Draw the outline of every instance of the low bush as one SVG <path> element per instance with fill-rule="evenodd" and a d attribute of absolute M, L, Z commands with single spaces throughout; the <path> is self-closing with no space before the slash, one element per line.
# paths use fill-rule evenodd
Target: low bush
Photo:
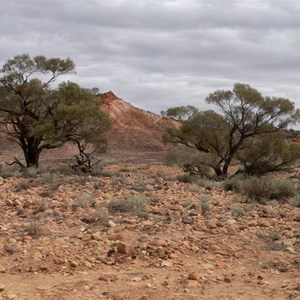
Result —
<path fill-rule="evenodd" d="M 198 179 L 197 176 L 188 174 L 181 174 L 183 175 L 179 175 L 175 178 L 180 182 L 185 183 L 196 183 Z"/>
<path fill-rule="evenodd" d="M 250 199 L 252 199 L 260 203 L 264 203 L 268 200 L 274 199 L 280 201 L 285 201 L 289 198 L 296 195 L 296 189 L 294 185 L 291 181 L 286 180 L 278 181 L 280 180 L 275 180 L 269 177 L 251 177 L 244 181 L 241 186 L 241 193 L 245 195 Z"/>
<path fill-rule="evenodd" d="M 126 199 L 113 199 L 109 202 L 108 207 L 108 211 L 111 213 L 128 213 L 141 214 L 148 203 L 148 199 L 145 197 L 141 195 L 136 195 L 138 196 L 133 196 L 132 198 Z"/>
<path fill-rule="evenodd" d="M 300 207 L 300 194 L 298 194 L 294 196 L 290 198 L 289 198 L 288 202 L 292 205 L 296 207 Z"/>
<path fill-rule="evenodd" d="M 295 186 L 293 182 L 288 180 L 285 180 L 281 181 L 273 181 L 273 192 L 271 196 L 271 198 L 279 200 L 286 200 L 291 197 L 295 196 L 297 193 L 296 187 Z"/>
<path fill-rule="evenodd" d="M 236 206 L 237 207 L 232 207 L 231 214 L 233 218 L 237 219 L 244 216 L 245 215 L 245 211 L 242 207 Z"/>
<path fill-rule="evenodd" d="M 244 178 L 240 176 L 233 176 L 233 177 L 226 179 L 222 184 L 223 187 L 225 191 L 229 191 L 238 192 L 240 191 L 242 183 Z"/>
<path fill-rule="evenodd" d="M 205 195 L 201 195 L 200 198 L 200 203 L 201 213 L 204 217 L 207 214 L 210 209 L 209 202 L 209 198 Z"/>

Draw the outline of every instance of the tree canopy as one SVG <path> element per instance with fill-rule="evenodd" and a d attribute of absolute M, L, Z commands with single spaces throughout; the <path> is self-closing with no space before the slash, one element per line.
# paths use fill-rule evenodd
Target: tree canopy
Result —
<path fill-rule="evenodd" d="M 6 134 L 8 138 L 20 146 L 24 154 L 26 167 L 38 166 L 41 152 L 45 149 L 58 148 L 68 141 L 79 143 L 94 143 L 97 149 L 105 147 L 105 139 L 104 135 L 111 125 L 108 115 L 100 110 L 100 100 L 89 90 L 83 88 L 72 82 L 62 82 L 54 89 L 51 84 L 60 76 L 74 72 L 75 65 L 71 59 L 49 58 L 42 56 L 36 56 L 32 58 L 27 54 L 22 54 L 8 60 L 1 69 L 0 86 L 0 112 L 1 132 Z M 15 162 L 22 164 L 20 160 L 15 157 Z"/>
<path fill-rule="evenodd" d="M 265 97 L 255 89 L 246 84 L 236 83 L 232 91 L 218 90 L 210 94 L 206 99 L 208 103 L 216 105 L 221 113 L 216 112 L 211 110 L 202 112 L 195 110 L 191 117 L 181 121 L 183 125 L 179 128 L 168 129 L 164 136 L 164 140 L 167 142 L 184 145 L 202 152 L 210 154 L 211 158 L 208 163 L 218 176 L 227 176 L 229 166 L 231 165 L 233 160 L 238 158 L 238 154 L 242 151 L 245 146 L 249 147 L 249 142 L 253 147 L 255 138 L 259 136 L 261 141 L 270 134 L 278 133 L 289 125 L 297 123 L 300 118 L 300 110 L 296 109 L 294 103 L 288 99 L 273 97 Z M 171 108 L 171 112 L 179 111 L 180 114 L 184 109 Z"/>

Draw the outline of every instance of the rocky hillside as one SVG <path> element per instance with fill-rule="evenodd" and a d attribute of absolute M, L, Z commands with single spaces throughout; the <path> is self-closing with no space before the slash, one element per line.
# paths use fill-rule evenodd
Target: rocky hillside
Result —
<path fill-rule="evenodd" d="M 165 147 L 162 142 L 162 136 L 166 128 L 172 126 L 179 126 L 179 122 L 168 118 L 157 115 L 153 113 L 142 110 L 119 98 L 111 91 L 102 95 L 103 109 L 109 113 L 113 121 L 113 128 L 109 134 L 110 148 L 114 149 L 135 150 L 162 151 Z"/>

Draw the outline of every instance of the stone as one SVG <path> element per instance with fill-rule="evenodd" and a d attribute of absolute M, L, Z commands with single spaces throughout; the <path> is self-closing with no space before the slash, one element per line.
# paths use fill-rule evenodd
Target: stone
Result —
<path fill-rule="evenodd" d="M 135 278 L 134 276 L 131 280 L 135 282 L 139 282 L 142 281 L 142 278 L 137 276 Z"/>
<path fill-rule="evenodd" d="M 2 284 L 0 284 L 0 292 L 4 290 L 5 288 L 6 287 Z"/>
<path fill-rule="evenodd" d="M 108 226 L 112 228 L 116 227 L 117 225 L 111 220 L 108 221 Z"/>
<path fill-rule="evenodd" d="M 49 287 L 47 286 L 37 286 L 36 289 L 41 291 L 45 291 L 49 289 Z"/>
<path fill-rule="evenodd" d="M 188 280 L 197 280 L 197 275 L 194 273 L 189 273 L 188 276 Z"/>
<path fill-rule="evenodd" d="M 260 220 L 258 223 L 259 226 L 262 227 L 270 227 L 271 225 L 269 221 L 265 220 Z"/>
<path fill-rule="evenodd" d="M 102 236 L 100 232 L 96 232 L 92 234 L 91 235 L 91 239 L 94 240 L 98 241 L 102 239 Z"/>
<path fill-rule="evenodd" d="M 72 260 L 71 262 L 70 260 L 70 266 L 75 268 L 78 267 L 78 263 L 76 261 Z"/>
<path fill-rule="evenodd" d="M 110 273 L 102 273 L 98 278 L 98 280 L 103 281 L 110 282 L 108 281 L 114 282 L 118 280 L 116 279 L 118 279 L 116 274 Z"/>
<path fill-rule="evenodd" d="M 193 222 L 193 218 L 192 218 L 188 216 L 183 216 L 182 218 L 182 222 L 185 224 L 192 224 Z"/>
<path fill-rule="evenodd" d="M 238 222 L 237 221 L 233 219 L 230 219 L 225 222 L 229 225 L 234 225 Z"/>
<path fill-rule="evenodd" d="M 49 268 L 47 265 L 43 264 L 39 266 L 39 270 L 43 271 L 47 271 Z"/>
<path fill-rule="evenodd" d="M 125 298 L 123 294 L 119 293 L 114 295 L 113 294 L 112 299 L 115 300 L 125 300 Z"/>
<path fill-rule="evenodd" d="M 207 228 L 210 229 L 216 229 L 217 228 L 217 224 L 216 221 L 213 220 L 209 220 L 206 224 Z"/>
<path fill-rule="evenodd" d="M 0 273 L 5 273 L 6 272 L 6 268 L 2 265 L 0 265 Z"/>
<path fill-rule="evenodd" d="M 9 300 L 17 299 L 18 298 L 17 295 L 13 294 L 8 294 L 7 293 L 6 298 Z"/>
<path fill-rule="evenodd" d="M 118 242 L 116 249 L 117 249 L 117 253 L 122 254 L 128 254 L 129 250 L 128 252 L 128 248 L 126 244 L 120 242 L 119 244 Z"/>
<path fill-rule="evenodd" d="M 164 260 L 161 262 L 161 266 L 164 267 L 169 267 L 173 266 L 173 263 L 170 261 Z"/>

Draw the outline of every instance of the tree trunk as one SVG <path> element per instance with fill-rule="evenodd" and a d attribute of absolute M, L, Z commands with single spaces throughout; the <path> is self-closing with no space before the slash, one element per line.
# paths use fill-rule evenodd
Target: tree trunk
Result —
<path fill-rule="evenodd" d="M 26 151 L 23 149 L 25 157 L 26 163 L 26 165 L 29 169 L 29 167 L 36 167 L 36 169 L 39 165 L 39 161 L 40 153 L 39 149 L 31 148 L 30 149 L 26 149 Z"/>
<path fill-rule="evenodd" d="M 228 171 L 228 169 L 231 163 L 231 159 L 227 159 L 224 164 L 223 168 L 223 172 L 222 172 L 224 177 L 227 177 Z"/>
<path fill-rule="evenodd" d="M 220 166 L 217 166 L 213 168 L 215 172 L 215 173 L 218 177 L 222 177 L 223 175 L 222 171 Z"/>
<path fill-rule="evenodd" d="M 41 152 L 42 148 L 41 150 L 39 146 L 41 141 L 33 138 L 29 138 L 31 139 L 23 140 L 21 142 L 22 148 L 24 155 L 26 163 L 26 167 L 30 168 L 31 167 L 36 167 L 36 169 L 39 165 L 39 159 Z"/>

